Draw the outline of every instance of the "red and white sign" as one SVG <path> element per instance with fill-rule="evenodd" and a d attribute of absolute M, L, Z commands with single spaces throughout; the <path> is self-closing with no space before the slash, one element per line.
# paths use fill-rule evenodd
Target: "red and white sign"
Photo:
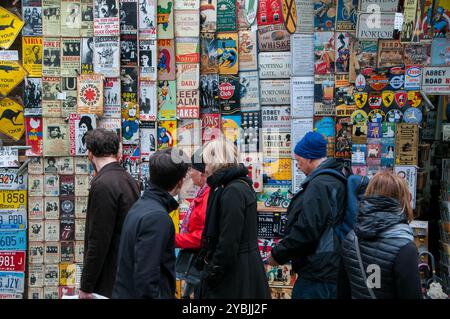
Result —
<path fill-rule="evenodd" d="M 219 95 L 221 99 L 227 100 L 231 98 L 234 94 L 235 88 L 235 86 L 228 82 L 226 82 L 219 85 Z"/>
<path fill-rule="evenodd" d="M 408 65 L 410 66 L 406 66 L 405 75 L 405 82 L 404 86 L 405 90 L 420 90 L 421 88 L 421 81 L 422 69 L 420 66 L 416 65 Z"/>
<path fill-rule="evenodd" d="M 0 271 L 7 271 L 24 272 L 25 270 L 25 251 L 0 251 Z"/>

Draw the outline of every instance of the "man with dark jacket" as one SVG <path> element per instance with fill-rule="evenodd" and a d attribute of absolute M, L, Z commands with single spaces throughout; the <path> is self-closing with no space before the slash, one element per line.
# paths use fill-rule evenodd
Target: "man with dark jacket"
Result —
<path fill-rule="evenodd" d="M 175 228 L 169 213 L 178 208 L 178 203 L 174 198 L 179 192 L 189 167 L 186 162 L 175 160 L 172 154 L 183 155 L 177 150 L 169 148 L 157 152 L 150 157 L 149 165 L 150 169 L 150 184 L 141 197 L 131 209 L 125 220 L 120 244 L 117 273 L 113 294 L 113 298 L 122 299 L 169 299 L 175 297 Z"/>
<path fill-rule="evenodd" d="M 292 261 L 292 268 L 299 276 L 295 284 L 292 295 L 292 299 L 325 299 L 336 298 L 336 287 L 339 264 L 339 242 L 333 228 L 339 217 L 343 213 L 345 194 L 345 184 L 335 176 L 323 172 L 324 169 L 332 169 L 342 173 L 343 163 L 332 158 L 326 159 L 327 143 L 321 134 L 314 132 L 308 132 L 305 136 L 296 146 L 294 151 L 299 169 L 308 176 L 303 183 L 300 191 L 293 197 L 287 212 L 288 216 L 286 234 L 281 242 L 272 249 L 269 258 L 269 264 L 274 266 Z"/>
<path fill-rule="evenodd" d="M 79 294 L 80 299 L 92 299 L 92 292 L 111 298 L 116 272 L 118 250 L 123 221 L 130 208 L 139 197 L 139 190 L 136 182 L 117 161 L 120 142 L 116 133 L 105 129 L 96 129 L 86 133 L 86 143 L 88 151 L 88 157 L 97 173 L 92 181 L 89 194 L 86 221 L 85 236 L 85 254 Z"/>

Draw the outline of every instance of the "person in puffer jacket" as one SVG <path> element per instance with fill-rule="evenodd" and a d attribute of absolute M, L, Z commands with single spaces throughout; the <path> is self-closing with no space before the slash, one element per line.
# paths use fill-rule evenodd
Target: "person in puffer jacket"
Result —
<path fill-rule="evenodd" d="M 355 229 L 348 234 L 341 247 L 342 260 L 339 273 L 338 286 L 338 299 L 421 299 L 422 297 L 418 266 L 418 253 L 414 241 L 413 232 L 408 224 L 412 219 L 411 197 L 405 180 L 390 171 L 384 171 L 376 174 L 371 180 L 368 186 L 364 197 L 360 204 L 360 208 Z"/>

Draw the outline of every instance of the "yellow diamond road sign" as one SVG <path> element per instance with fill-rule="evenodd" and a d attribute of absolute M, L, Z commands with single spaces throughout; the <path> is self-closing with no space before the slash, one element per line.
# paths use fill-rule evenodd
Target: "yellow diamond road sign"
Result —
<path fill-rule="evenodd" d="M 24 25 L 24 23 L 19 17 L 0 6 L 0 48 L 7 49 L 11 46 Z"/>
<path fill-rule="evenodd" d="M 25 131 L 25 125 L 23 113 L 23 108 L 20 104 L 15 101 L 8 98 L 3 98 L 5 99 L 0 100 L 0 131 L 13 139 L 17 141 L 21 138 Z"/>
<path fill-rule="evenodd" d="M 16 61 L 0 61 L 0 94 L 4 96 L 8 95 L 17 85 L 21 83 L 27 74 L 26 70 Z"/>

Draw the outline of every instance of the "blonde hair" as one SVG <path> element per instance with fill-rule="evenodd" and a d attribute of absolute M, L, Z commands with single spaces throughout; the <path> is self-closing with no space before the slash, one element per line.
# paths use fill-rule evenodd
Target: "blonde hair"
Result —
<path fill-rule="evenodd" d="M 208 168 L 209 174 L 213 174 L 218 171 L 222 169 L 233 167 L 237 167 L 239 163 L 239 152 L 235 144 L 228 139 L 224 137 L 219 137 L 209 142 L 204 146 L 202 154 L 204 163 Z"/>
<path fill-rule="evenodd" d="M 410 194 L 407 182 L 403 178 L 392 172 L 388 170 L 386 170 L 377 173 L 370 181 L 366 190 L 365 194 L 366 196 L 377 195 L 385 196 L 391 198 L 396 199 L 399 203 L 407 217 L 409 222 L 413 220 L 413 212 L 410 201 Z"/>

